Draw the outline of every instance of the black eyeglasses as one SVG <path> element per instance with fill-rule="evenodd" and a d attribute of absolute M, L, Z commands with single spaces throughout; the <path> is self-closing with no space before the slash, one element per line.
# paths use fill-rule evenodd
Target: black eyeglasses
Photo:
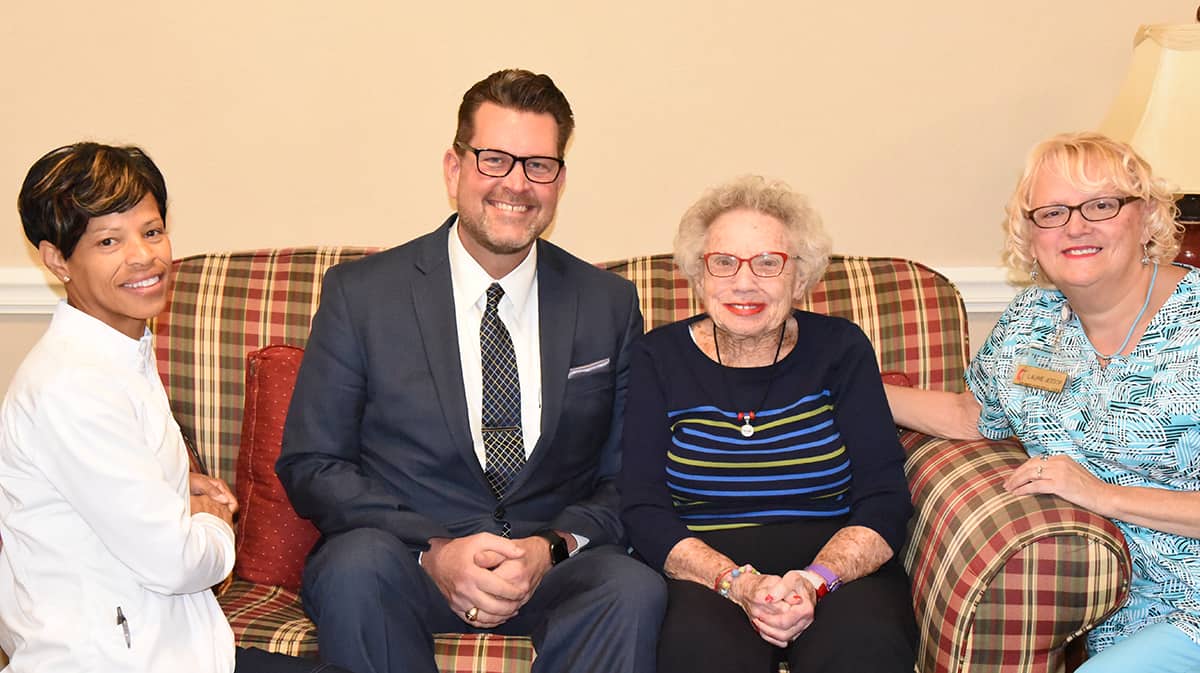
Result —
<path fill-rule="evenodd" d="M 783 252 L 769 251 L 759 253 L 749 258 L 742 258 L 728 253 L 718 252 L 712 252 L 701 255 L 708 273 L 715 277 L 732 277 L 738 273 L 743 263 L 748 263 L 752 273 L 760 277 L 776 277 L 782 273 L 788 259 L 794 258 Z"/>
<path fill-rule="evenodd" d="M 547 184 L 555 182 L 565 164 L 562 159 L 546 156 L 517 156 L 501 150 L 473 147 L 461 142 L 455 142 L 456 147 L 472 152 L 476 158 L 478 171 L 485 176 L 501 178 L 510 174 L 516 163 L 521 162 L 526 178 L 532 183 Z"/>
<path fill-rule="evenodd" d="M 1117 216 L 1124 205 L 1141 197 L 1127 196 L 1125 197 L 1104 197 L 1092 199 L 1073 206 L 1062 204 L 1055 204 L 1038 207 L 1023 213 L 1039 228 L 1048 229 L 1061 227 L 1067 224 L 1073 211 L 1078 211 L 1082 218 L 1092 223 L 1111 219 Z"/>

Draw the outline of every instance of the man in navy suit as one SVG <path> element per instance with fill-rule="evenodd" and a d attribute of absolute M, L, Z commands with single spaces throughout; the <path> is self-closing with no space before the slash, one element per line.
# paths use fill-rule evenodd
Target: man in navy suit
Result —
<path fill-rule="evenodd" d="M 615 487 L 630 343 L 644 327 L 632 284 L 584 262 L 539 237 L 551 223 L 566 176 L 563 154 L 575 122 L 568 102 L 549 77 L 520 70 L 497 71 L 468 90 L 460 107 L 456 137 L 443 159 L 446 186 L 459 211 L 431 233 L 398 247 L 329 270 L 288 415 L 277 472 L 298 514 L 315 522 L 323 537 L 308 559 L 302 593 L 306 609 L 317 625 L 322 658 L 360 673 L 394 671 L 435 673 L 431 634 L 445 631 L 531 635 L 536 649 L 535 671 L 653 672 L 657 633 L 665 604 L 665 584 L 655 572 L 626 555 Z"/>

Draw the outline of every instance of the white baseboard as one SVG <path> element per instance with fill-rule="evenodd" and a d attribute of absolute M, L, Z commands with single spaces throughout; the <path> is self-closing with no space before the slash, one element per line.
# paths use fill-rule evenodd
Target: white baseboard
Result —
<path fill-rule="evenodd" d="M 0 267 L 0 315 L 48 315 L 52 313 L 59 298 L 65 295 L 62 285 L 40 269 L 25 267 Z M 1008 283 L 1006 270 L 1002 267 L 943 267 L 938 270 L 956 285 L 963 296 L 968 313 L 1001 313 L 1019 289 Z"/>

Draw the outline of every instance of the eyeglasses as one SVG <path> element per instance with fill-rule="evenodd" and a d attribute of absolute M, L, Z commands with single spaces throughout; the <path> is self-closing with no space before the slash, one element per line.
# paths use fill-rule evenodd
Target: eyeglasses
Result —
<path fill-rule="evenodd" d="M 783 271 L 788 259 L 795 258 L 783 252 L 767 251 L 748 258 L 742 258 L 728 253 L 718 252 L 712 252 L 701 255 L 708 273 L 715 277 L 732 277 L 738 273 L 743 263 L 748 263 L 752 273 L 757 276 L 766 278 L 779 276 Z"/>
<path fill-rule="evenodd" d="M 1127 196 L 1125 197 L 1103 197 L 1089 200 L 1073 206 L 1062 204 L 1056 204 L 1039 207 L 1025 212 L 1025 216 L 1040 228 L 1047 229 L 1062 227 L 1067 224 L 1073 211 L 1078 211 L 1083 218 L 1090 222 L 1096 222 L 1108 220 L 1117 216 L 1124 205 L 1141 197 Z"/>
<path fill-rule="evenodd" d="M 517 156 L 501 150 L 472 147 L 464 143 L 456 142 L 457 147 L 471 152 L 476 156 L 478 172 L 486 176 L 499 178 L 508 176 L 517 162 L 522 164 L 525 176 L 532 183 L 547 184 L 555 182 L 564 164 L 562 159 L 545 156 Z"/>

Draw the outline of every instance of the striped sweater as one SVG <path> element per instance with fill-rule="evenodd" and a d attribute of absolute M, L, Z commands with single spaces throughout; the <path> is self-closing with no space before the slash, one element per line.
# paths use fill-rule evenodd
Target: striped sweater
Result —
<path fill-rule="evenodd" d="M 912 505 L 902 467 L 903 455 L 884 396 L 873 351 L 859 327 L 845 320 L 796 310 L 799 333 L 798 344 L 773 367 L 726 368 L 706 357 L 692 341 L 687 327 L 702 316 L 654 330 L 637 343 L 632 359 L 624 425 L 624 449 L 621 482 L 623 517 L 635 549 L 652 565 L 661 568 L 668 552 L 680 539 L 712 530 L 777 523 L 796 519 L 844 517 L 847 525 L 863 525 L 878 531 L 896 551 L 902 545 Z M 741 431 L 753 410 L 750 437 Z"/>

